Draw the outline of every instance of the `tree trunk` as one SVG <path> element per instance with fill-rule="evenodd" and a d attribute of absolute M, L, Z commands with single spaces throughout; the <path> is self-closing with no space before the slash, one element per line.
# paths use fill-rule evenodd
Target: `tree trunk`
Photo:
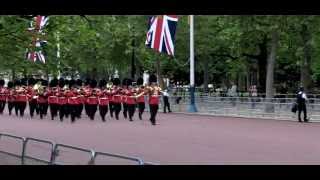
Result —
<path fill-rule="evenodd" d="M 205 58 L 203 66 L 204 66 L 204 84 L 203 82 L 204 86 L 204 92 L 207 93 L 208 91 L 208 83 L 209 79 L 208 72 L 209 71 L 208 66 L 208 60 L 209 59 Z"/>
<path fill-rule="evenodd" d="M 312 85 L 311 70 L 310 66 L 311 62 L 311 48 L 312 48 L 310 43 L 311 39 L 311 35 L 307 25 L 305 24 L 303 24 L 301 34 L 304 46 L 303 44 L 303 46 L 304 56 L 301 63 L 300 70 L 300 80 L 302 85 L 305 89 L 305 91 L 306 91 L 310 90 Z"/>
<path fill-rule="evenodd" d="M 258 88 L 259 93 L 265 93 L 266 86 L 266 70 L 267 64 L 268 52 L 267 48 L 268 40 L 266 36 L 265 36 L 262 43 L 258 45 L 260 46 L 259 47 L 260 53 L 258 59 L 258 64 L 257 71 L 258 69 L 257 78 L 257 84 L 256 84 Z"/>
<path fill-rule="evenodd" d="M 274 69 L 276 58 L 277 49 L 278 47 L 279 35 L 277 30 L 274 30 L 272 33 L 271 45 L 270 52 L 268 59 L 267 68 L 266 87 L 266 103 L 267 101 L 266 108 L 266 112 L 274 112 L 274 107 L 271 103 L 271 99 L 269 98 L 273 98 L 274 94 Z"/>
<path fill-rule="evenodd" d="M 141 74 L 142 76 L 141 69 L 141 65 L 139 59 L 135 59 L 136 65 L 136 79 L 139 79 L 137 78 L 142 77 Z"/>
<path fill-rule="evenodd" d="M 12 70 L 12 80 L 13 82 L 16 78 L 16 72 L 14 68 L 10 69 Z"/>
<path fill-rule="evenodd" d="M 157 77 L 159 84 L 160 87 L 163 88 L 164 88 L 164 85 L 161 73 L 160 59 L 158 58 L 156 62 L 157 66 L 156 67 L 157 73 Z"/>

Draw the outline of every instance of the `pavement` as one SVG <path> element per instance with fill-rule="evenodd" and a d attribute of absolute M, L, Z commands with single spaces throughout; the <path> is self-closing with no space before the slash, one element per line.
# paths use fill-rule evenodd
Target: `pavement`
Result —
<path fill-rule="evenodd" d="M 73 124 L 67 119 L 63 122 L 50 120 L 49 116 L 42 120 L 37 117 L 31 119 L 27 112 L 24 118 L 13 115 L 9 116 L 6 111 L 0 118 L 0 133 L 51 140 L 58 143 L 67 144 L 100 151 L 139 157 L 146 161 L 164 165 L 181 164 L 194 164 L 198 165 L 205 164 L 320 164 L 320 123 L 301 123 L 290 121 L 281 121 L 269 119 L 264 119 L 224 117 L 175 113 L 159 113 L 157 117 L 158 125 L 152 126 L 148 119 L 149 113 L 143 114 L 143 120 L 139 120 L 136 113 L 133 123 L 124 119 L 121 114 L 120 120 L 111 119 L 108 114 L 107 122 L 102 122 L 97 112 L 96 119 L 92 121 L 84 115 Z M 10 152 L 17 152 L 18 147 L 11 142 L 0 139 L 0 150 L 4 149 Z M 35 145 L 29 153 L 45 155 L 49 148 Z M 61 151 L 61 157 L 65 153 L 77 160 L 87 160 L 79 153 L 67 151 Z M 4 159 L 0 157 L 0 164 L 4 164 Z"/>

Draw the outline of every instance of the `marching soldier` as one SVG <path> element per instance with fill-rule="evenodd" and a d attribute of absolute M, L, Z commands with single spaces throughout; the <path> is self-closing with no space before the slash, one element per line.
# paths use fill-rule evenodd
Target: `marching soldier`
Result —
<path fill-rule="evenodd" d="M 37 90 L 37 97 L 38 95 L 37 101 L 40 115 L 40 119 L 43 119 L 43 116 L 46 116 L 48 107 L 48 98 L 46 86 L 47 86 L 47 81 L 43 80 L 42 80 L 41 84 Z"/>
<path fill-rule="evenodd" d="M 109 85 L 108 88 L 108 92 L 109 92 L 108 96 L 109 102 L 110 116 L 112 119 L 113 117 L 113 112 L 115 111 L 114 109 L 113 94 L 112 95 L 114 87 L 113 82 L 111 82 L 107 85 Z"/>
<path fill-rule="evenodd" d="M 86 115 L 88 116 L 88 109 L 87 98 L 90 94 L 91 93 L 90 82 L 91 80 L 90 79 L 86 79 L 85 84 L 83 90 L 84 91 L 83 102 L 85 110 Z"/>
<path fill-rule="evenodd" d="M 138 97 L 137 100 L 139 112 L 139 119 L 142 120 L 142 115 L 144 111 L 145 107 L 145 98 L 143 94 L 142 96 Z M 140 78 L 138 78 L 137 83 L 138 87 L 136 91 L 137 91 L 137 94 L 140 94 L 144 92 L 145 90 L 145 89 L 143 85 L 143 80 L 140 76 Z"/>
<path fill-rule="evenodd" d="M 88 115 L 91 120 L 94 120 L 95 114 L 97 110 L 98 100 L 98 96 L 99 92 L 97 88 L 96 90 L 97 82 L 96 80 L 92 80 L 90 84 L 91 92 L 90 91 L 88 98 L 87 96 L 87 101 Z"/>
<path fill-rule="evenodd" d="M 54 119 L 58 114 L 59 107 L 59 103 L 58 94 L 59 96 L 58 80 L 56 79 L 52 79 L 49 85 L 48 96 L 48 102 L 50 110 L 51 118 L 51 120 L 55 120 Z"/>
<path fill-rule="evenodd" d="M 33 78 L 29 78 L 28 80 L 27 95 L 28 93 L 29 105 L 30 117 L 33 118 L 34 114 L 35 109 L 36 111 L 37 105 L 37 97 L 36 92 L 34 88 L 35 83 L 35 79 Z"/>
<path fill-rule="evenodd" d="M 106 87 L 106 81 L 104 80 L 100 80 L 99 85 L 101 92 L 100 90 L 99 97 L 99 110 L 102 121 L 105 122 L 105 115 L 107 114 L 108 110 L 108 106 L 109 102 L 108 95 L 109 93 Z"/>
<path fill-rule="evenodd" d="M 3 110 L 4 111 L 7 98 L 7 90 L 4 86 L 5 82 L 2 78 L 0 81 L 0 114 L 3 114 Z"/>
<path fill-rule="evenodd" d="M 112 93 L 112 97 L 113 107 L 112 109 L 116 112 L 115 113 L 116 120 L 119 120 L 119 114 L 121 110 L 121 88 L 119 87 L 120 81 L 118 78 L 115 78 L 113 81 L 114 86 L 111 92 Z"/>
<path fill-rule="evenodd" d="M 132 121 L 133 121 L 132 118 L 133 117 L 135 112 L 136 104 L 135 96 L 137 95 L 135 90 L 132 86 L 132 80 L 130 79 L 128 79 L 126 84 L 128 88 L 125 93 L 126 97 L 126 100 L 125 100 L 127 107 L 129 116 L 129 120 Z"/>
<path fill-rule="evenodd" d="M 60 91 L 58 91 L 58 96 L 59 112 L 59 117 L 61 122 L 62 122 L 64 117 L 65 117 L 68 112 L 67 102 L 67 98 L 65 96 L 65 91 L 67 90 L 67 86 L 64 84 L 66 83 L 64 79 L 60 77 L 59 82 Z"/>
<path fill-rule="evenodd" d="M 76 88 L 75 87 L 75 80 L 70 80 L 69 82 L 69 86 L 70 90 L 66 92 L 66 96 L 68 100 L 69 109 L 70 111 L 71 121 L 72 123 L 75 122 L 75 118 L 78 117 L 78 106 L 80 102 L 80 100 L 78 98 L 78 93 Z"/>
<path fill-rule="evenodd" d="M 121 100 L 123 108 L 123 115 L 126 120 L 127 117 L 128 109 L 126 101 L 126 95 L 128 87 L 128 85 L 127 87 L 128 81 L 130 79 L 124 78 L 122 82 L 121 98 Z"/>
<path fill-rule="evenodd" d="M 26 80 L 24 79 L 20 80 L 22 81 L 17 80 L 15 84 L 16 84 L 15 91 L 14 90 L 15 102 L 15 109 L 16 115 L 20 114 L 21 117 L 23 117 L 26 106 L 28 100 L 26 88 L 25 89 L 26 84 Z"/>
<path fill-rule="evenodd" d="M 11 115 L 12 111 L 12 110 L 15 106 L 15 102 L 14 91 L 15 91 L 14 87 L 14 83 L 11 81 L 9 81 L 7 87 L 8 87 L 7 92 L 8 107 L 9 115 Z"/>
<path fill-rule="evenodd" d="M 150 116 L 150 120 L 152 124 L 152 125 L 156 125 L 156 117 L 159 107 L 159 100 L 161 93 L 161 89 L 157 84 L 157 77 L 154 75 L 150 75 L 149 80 L 149 82 L 150 86 L 146 87 L 144 92 L 136 96 L 138 99 L 141 95 L 142 96 L 145 94 L 149 96 Z"/>
<path fill-rule="evenodd" d="M 84 96 L 84 92 L 82 86 L 82 80 L 78 79 L 76 81 L 77 89 L 76 87 L 77 93 L 77 113 L 76 117 L 80 119 L 81 118 L 82 110 L 83 112 Z"/>

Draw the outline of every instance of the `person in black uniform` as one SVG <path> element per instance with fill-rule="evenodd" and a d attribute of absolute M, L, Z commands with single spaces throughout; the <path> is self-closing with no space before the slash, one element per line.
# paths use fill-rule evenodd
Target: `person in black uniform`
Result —
<path fill-rule="evenodd" d="M 301 117 L 301 113 L 303 110 L 304 116 L 304 122 L 308 122 L 307 115 L 306 103 L 307 97 L 303 87 L 300 87 L 300 89 L 298 93 L 297 94 L 298 113 L 298 118 L 299 122 L 302 122 Z"/>

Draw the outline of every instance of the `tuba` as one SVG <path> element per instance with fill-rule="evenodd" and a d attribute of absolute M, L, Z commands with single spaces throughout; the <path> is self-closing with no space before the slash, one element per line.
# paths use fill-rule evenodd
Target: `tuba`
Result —
<path fill-rule="evenodd" d="M 44 94 L 44 86 L 43 86 L 39 83 L 38 83 L 33 86 L 33 90 L 39 94 L 40 95 Z"/>

